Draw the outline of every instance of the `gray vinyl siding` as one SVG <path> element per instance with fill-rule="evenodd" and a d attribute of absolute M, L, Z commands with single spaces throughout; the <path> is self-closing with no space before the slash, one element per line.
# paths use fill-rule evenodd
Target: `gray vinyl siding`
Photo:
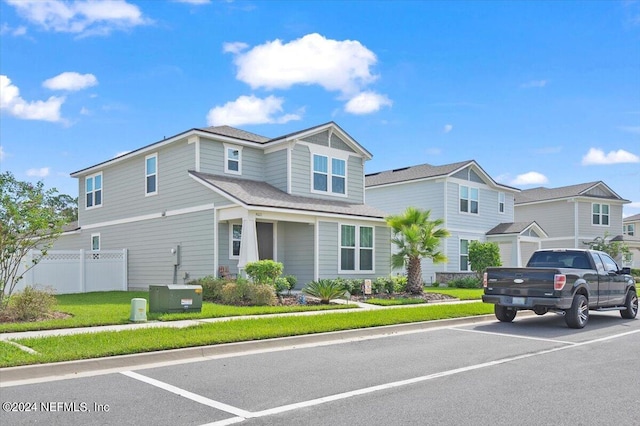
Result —
<path fill-rule="evenodd" d="M 81 226 L 132 217 L 159 213 L 174 209 L 180 209 L 212 203 L 214 193 L 189 177 L 188 170 L 195 168 L 195 144 L 187 144 L 187 142 L 180 142 L 160 148 L 157 152 L 157 195 L 145 196 L 145 153 L 140 155 L 106 167 L 102 171 L 102 207 L 85 209 L 85 176 L 79 177 L 79 222 Z"/>
<path fill-rule="evenodd" d="M 375 276 L 383 276 L 391 274 L 391 246 L 390 242 L 391 238 L 391 229 L 386 226 L 376 226 L 374 231 L 375 239 L 374 245 L 375 255 Z"/>
<path fill-rule="evenodd" d="M 284 149 L 266 154 L 264 159 L 265 181 L 271 185 L 283 191 L 287 192 L 287 149 Z"/>
<path fill-rule="evenodd" d="M 573 237 L 575 232 L 574 223 L 574 204 L 565 200 L 560 201 L 525 205 L 519 205 L 515 207 L 515 221 L 520 222 L 525 222 L 536 221 L 548 235 L 549 238 L 558 238 L 565 237 L 571 241 L 570 247 L 574 247 Z"/>
<path fill-rule="evenodd" d="M 324 132 L 305 137 L 303 140 L 306 142 L 322 146 L 324 146 L 328 147 L 329 145 L 328 135 L 329 131 L 324 131 Z"/>
<path fill-rule="evenodd" d="M 296 195 L 355 203 L 359 204 L 364 203 L 363 183 L 364 175 L 364 170 L 361 158 L 353 156 L 349 156 L 347 167 L 347 197 L 311 192 L 311 177 L 312 173 L 311 156 L 310 149 L 306 146 L 297 144 L 292 151 L 292 168 L 291 172 L 292 190 L 292 195 Z"/>
<path fill-rule="evenodd" d="M 200 172 L 223 175 L 224 173 L 224 145 L 220 142 L 200 138 Z"/>
<path fill-rule="evenodd" d="M 106 250 L 128 248 L 128 289 L 147 289 L 150 284 L 171 284 L 174 280 L 174 269 L 171 250 L 180 244 L 181 262 L 177 269 L 177 284 L 185 283 L 184 274 L 189 273 L 189 280 L 209 275 L 214 275 L 214 218 L 213 210 L 200 212 L 97 228 L 83 233 L 83 238 L 89 239 L 91 233 L 101 233 L 101 249 Z"/>
<path fill-rule="evenodd" d="M 389 214 L 400 214 L 410 206 L 431 210 L 431 219 L 444 218 L 444 211 L 443 206 L 444 202 L 443 187 L 443 182 L 430 181 L 408 182 L 404 184 L 366 188 L 366 204 L 376 207 Z"/>
<path fill-rule="evenodd" d="M 278 260 L 282 262 L 284 266 L 284 270 L 283 275 L 292 275 L 296 276 L 298 280 L 296 288 L 300 289 L 313 280 L 314 274 L 314 227 L 304 223 L 282 222 L 278 222 L 278 241 L 279 245 L 278 254 Z"/>
<path fill-rule="evenodd" d="M 237 263 L 238 265 L 238 259 L 229 259 L 230 249 L 230 237 L 229 230 L 231 225 L 227 222 L 220 222 L 218 228 L 218 262 L 219 266 L 224 267 L 228 267 L 231 274 L 237 274 L 238 272 Z M 240 221 L 236 222 L 240 224 Z"/>
<path fill-rule="evenodd" d="M 336 278 L 338 275 L 338 223 L 332 222 L 318 222 L 319 230 L 319 278 Z"/>
<path fill-rule="evenodd" d="M 262 150 L 247 147 L 243 147 L 242 152 L 242 173 L 241 177 L 248 179 L 260 181 L 264 181 L 264 154 Z M 282 165 L 286 167 L 286 162 Z"/>
<path fill-rule="evenodd" d="M 355 152 L 352 148 L 348 146 L 345 142 L 336 135 L 332 133 L 331 142 L 331 147 L 337 149 L 350 152 Z"/>
<path fill-rule="evenodd" d="M 595 200 L 592 202 L 578 202 L 578 230 L 580 238 L 587 238 L 590 240 L 598 236 L 604 236 L 605 232 L 612 236 L 614 236 L 622 234 L 622 206 L 617 204 L 612 204 L 606 200 Z M 609 205 L 609 225 L 592 225 L 592 205 L 595 203 Z"/>
<path fill-rule="evenodd" d="M 83 233 L 75 233 L 63 234 L 57 239 L 55 241 L 51 249 L 52 250 L 76 250 L 80 249 L 91 250 L 91 232 Z"/>
<path fill-rule="evenodd" d="M 452 230 L 478 232 L 485 233 L 501 223 L 514 222 L 513 211 L 511 206 L 513 202 L 512 196 L 505 194 L 505 213 L 501 214 L 498 210 L 498 191 L 490 187 L 473 184 L 467 186 L 479 189 L 478 198 L 478 214 L 467 213 L 460 211 L 460 195 L 459 197 L 460 186 L 467 184 L 459 182 L 447 182 L 447 216 L 446 225 L 447 229 Z"/>

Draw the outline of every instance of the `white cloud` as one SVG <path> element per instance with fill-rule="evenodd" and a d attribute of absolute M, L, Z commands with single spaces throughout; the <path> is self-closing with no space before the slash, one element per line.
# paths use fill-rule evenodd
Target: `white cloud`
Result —
<path fill-rule="evenodd" d="M 513 185 L 525 185 L 540 184 L 544 184 L 548 182 L 548 178 L 542 174 L 534 171 L 519 175 L 510 183 Z"/>
<path fill-rule="evenodd" d="M 210 4 L 210 0 L 173 0 L 174 2 L 179 3 L 183 3 L 193 5 L 203 5 Z"/>
<path fill-rule="evenodd" d="M 143 16 L 138 6 L 128 3 L 124 0 L 99 1 L 87 0 L 66 1 L 56 0 L 6 0 L 7 3 L 15 7 L 19 15 L 32 23 L 50 31 L 79 34 L 83 36 L 94 35 L 108 35 L 114 30 L 126 30 L 136 26 L 148 24 L 152 21 Z"/>
<path fill-rule="evenodd" d="M 248 44 L 241 42 L 228 42 L 223 44 L 223 52 L 225 53 L 229 53 L 238 54 L 242 51 L 248 48 L 249 46 Z"/>
<path fill-rule="evenodd" d="M 41 177 L 39 178 L 47 177 L 50 173 L 50 171 L 48 167 L 42 167 L 44 168 L 37 169 L 33 168 L 26 171 L 26 175 L 30 177 Z"/>
<path fill-rule="evenodd" d="M 80 114 L 83 115 L 91 115 L 91 111 L 87 108 L 86 107 L 82 107 L 80 111 Z"/>
<path fill-rule="evenodd" d="M 392 101 L 386 96 L 374 92 L 368 91 L 359 94 L 350 99 L 345 106 L 345 111 L 357 115 L 373 113 L 379 110 L 384 106 L 392 106 Z"/>
<path fill-rule="evenodd" d="M 533 80 L 528 82 L 521 84 L 520 88 L 542 88 L 546 86 L 548 82 L 547 80 Z"/>
<path fill-rule="evenodd" d="M 296 114 L 282 114 L 282 107 L 283 99 L 272 96 L 262 99 L 252 95 L 250 96 L 240 96 L 234 101 L 228 102 L 222 106 L 217 106 L 211 109 L 207 116 L 208 125 L 214 126 L 223 125 L 234 126 L 248 124 L 285 123 L 289 121 L 301 119 L 301 112 Z"/>
<path fill-rule="evenodd" d="M 53 90 L 59 90 L 76 91 L 97 85 L 99 80 L 92 74 L 80 74 L 76 72 L 64 72 L 54 77 L 46 80 L 41 84 L 46 88 Z"/>
<path fill-rule="evenodd" d="M 595 148 L 590 148 L 587 154 L 582 159 L 582 165 L 606 165 L 624 163 L 640 163 L 640 157 L 627 151 L 621 149 L 616 151 L 611 151 L 606 155 L 603 150 Z"/>
<path fill-rule="evenodd" d="M 14 36 L 21 36 L 26 35 L 28 29 L 24 26 L 19 26 L 14 28 L 10 26 L 6 23 L 3 23 L 0 27 L 0 35 L 6 35 L 6 34 Z"/>
<path fill-rule="evenodd" d="M 11 80 L 5 75 L 0 75 L 0 111 L 5 111 L 16 118 L 32 120 L 38 120 L 54 122 L 58 122 L 62 121 L 61 114 L 61 107 L 65 100 L 65 97 L 57 97 L 53 96 L 45 101 L 38 101 L 26 102 L 20 95 L 19 88 L 11 83 Z"/>
<path fill-rule="evenodd" d="M 235 54 L 234 62 L 238 69 L 236 77 L 253 88 L 286 89 L 296 84 L 309 85 L 317 84 L 329 91 L 337 91 L 349 98 L 360 92 L 362 88 L 375 81 L 378 77 L 373 75 L 370 68 L 377 62 L 376 55 L 357 41 L 349 40 L 340 41 L 328 39 L 319 34 L 313 33 L 285 44 L 279 39 L 256 46 L 244 53 L 232 50 L 227 50 Z M 224 49 L 238 48 L 239 44 L 226 44 Z"/>
<path fill-rule="evenodd" d="M 443 128 L 443 133 L 446 133 L 444 134 L 451 132 L 453 128 L 453 125 L 450 124 L 446 124 Z"/>

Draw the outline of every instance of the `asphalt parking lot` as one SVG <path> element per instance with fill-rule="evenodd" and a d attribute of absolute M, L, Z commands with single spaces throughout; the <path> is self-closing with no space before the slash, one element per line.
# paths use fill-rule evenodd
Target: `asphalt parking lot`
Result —
<path fill-rule="evenodd" d="M 640 320 L 622 320 L 617 312 L 593 313 L 586 328 L 581 330 L 567 329 L 562 317 L 554 315 L 518 317 L 513 324 L 501 324 L 492 319 L 482 323 L 446 325 L 427 330 L 397 331 L 381 336 L 362 336 L 331 342 L 283 345 L 279 348 L 173 362 L 162 365 L 145 365 L 118 371 L 87 373 L 75 378 L 37 380 L 9 383 L 0 381 L 3 409 L 0 415 L 0 424 L 101 425 L 131 424 L 178 425 L 329 425 L 472 424 L 476 425 L 547 424 L 597 425 L 608 424 L 639 424 L 640 390 Z"/>

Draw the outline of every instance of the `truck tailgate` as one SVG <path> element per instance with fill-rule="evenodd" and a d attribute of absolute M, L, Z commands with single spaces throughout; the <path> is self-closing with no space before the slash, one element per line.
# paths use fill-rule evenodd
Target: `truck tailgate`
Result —
<path fill-rule="evenodd" d="M 549 268 L 490 268 L 487 272 L 487 287 L 484 294 L 497 295 L 523 296 L 530 297 L 552 297 L 554 294 L 554 279 L 555 275 L 560 273 L 559 269 Z"/>

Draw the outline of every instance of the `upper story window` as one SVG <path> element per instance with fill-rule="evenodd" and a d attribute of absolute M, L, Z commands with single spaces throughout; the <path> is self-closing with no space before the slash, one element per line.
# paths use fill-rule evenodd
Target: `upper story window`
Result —
<path fill-rule="evenodd" d="M 158 190 L 157 185 L 157 154 L 152 154 L 154 155 L 147 156 L 145 160 L 145 195 L 156 195 Z"/>
<path fill-rule="evenodd" d="M 609 226 L 609 205 L 605 204 L 593 203 L 592 206 L 592 224 L 595 225 L 605 226 Z"/>
<path fill-rule="evenodd" d="M 635 234 L 635 224 L 626 224 L 624 225 L 623 226 L 623 234 L 631 236 L 634 236 Z"/>
<path fill-rule="evenodd" d="M 228 145 L 225 144 L 225 173 L 236 174 L 241 174 L 241 163 L 242 149 L 241 147 Z"/>
<path fill-rule="evenodd" d="M 327 156 L 317 154 L 313 154 L 313 169 L 312 190 L 315 192 L 325 192 L 342 195 L 346 194 L 346 160 L 337 158 L 331 158 Z"/>
<path fill-rule="evenodd" d="M 466 186 L 461 185 L 459 194 L 460 200 L 460 212 L 472 213 L 473 214 L 478 214 L 479 210 L 479 192 L 478 188 L 474 188 Z"/>
<path fill-rule="evenodd" d="M 373 227 L 367 226 L 345 225 L 341 225 L 340 232 L 340 272 L 348 271 L 357 272 L 370 272 L 374 270 L 374 257 L 373 252 L 374 236 Z"/>
<path fill-rule="evenodd" d="M 505 193 L 503 192 L 499 192 L 498 195 L 498 212 L 501 213 L 505 213 Z"/>
<path fill-rule="evenodd" d="M 88 209 L 101 206 L 102 204 L 102 191 L 103 187 L 102 178 L 102 172 L 94 175 L 88 176 L 85 178 L 86 208 Z"/>

